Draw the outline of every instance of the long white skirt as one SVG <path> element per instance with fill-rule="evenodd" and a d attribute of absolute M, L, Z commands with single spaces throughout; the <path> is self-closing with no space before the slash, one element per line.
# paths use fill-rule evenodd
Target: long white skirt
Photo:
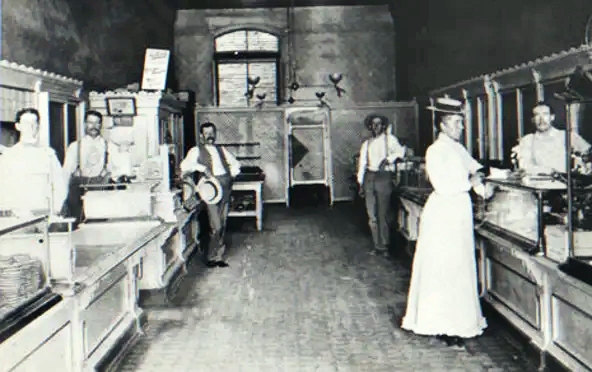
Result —
<path fill-rule="evenodd" d="M 426 203 L 421 218 L 413 264 L 406 313 L 402 323 L 402 328 L 424 335 L 444 335 L 468 338 L 479 336 L 488 325 L 483 317 L 478 296 L 473 217 L 471 201 L 468 193 L 453 195 L 440 195 L 432 193 Z"/>

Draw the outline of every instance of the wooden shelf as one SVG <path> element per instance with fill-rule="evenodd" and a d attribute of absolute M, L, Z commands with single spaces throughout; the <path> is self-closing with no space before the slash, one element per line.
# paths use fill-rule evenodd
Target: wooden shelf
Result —
<path fill-rule="evenodd" d="M 256 146 L 260 146 L 260 142 L 240 142 L 242 143 L 236 142 L 231 142 L 227 143 L 221 143 L 217 145 L 225 147 L 231 147 Z"/>
<path fill-rule="evenodd" d="M 241 160 L 260 160 L 261 158 L 261 156 L 237 156 L 236 159 L 240 161 Z"/>

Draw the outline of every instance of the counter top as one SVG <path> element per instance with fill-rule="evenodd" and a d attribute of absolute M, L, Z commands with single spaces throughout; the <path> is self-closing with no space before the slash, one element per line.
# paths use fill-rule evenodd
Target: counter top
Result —
<path fill-rule="evenodd" d="M 45 289 L 36 296 L 26 303 L 7 314 L 3 314 L 0 323 L 0 344 L 22 329 L 44 313 L 53 306 L 62 300 L 61 296 L 52 292 L 48 289 Z"/>
<path fill-rule="evenodd" d="M 128 222 L 109 222 L 81 225 L 79 229 L 72 233 L 72 243 L 76 250 L 76 255 L 74 281 L 79 286 L 89 285 L 100 278 L 161 233 L 166 230 L 167 226 L 159 221 L 133 221 Z"/>
<path fill-rule="evenodd" d="M 407 199 L 412 201 L 420 205 L 424 205 L 426 202 L 429 196 L 432 192 L 432 189 L 422 188 L 409 188 L 400 188 L 398 192 L 399 197 Z"/>
<path fill-rule="evenodd" d="M 521 179 L 519 178 L 499 178 L 489 177 L 485 180 L 490 181 L 496 184 L 522 189 L 533 190 L 547 191 L 554 190 L 564 190 L 567 188 L 565 183 L 562 182 L 549 177 L 530 178 L 526 177 Z"/>

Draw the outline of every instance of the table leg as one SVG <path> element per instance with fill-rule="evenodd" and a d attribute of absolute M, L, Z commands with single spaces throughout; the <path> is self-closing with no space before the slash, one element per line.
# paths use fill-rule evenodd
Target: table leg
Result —
<path fill-rule="evenodd" d="M 256 194 L 256 213 L 257 215 L 256 219 L 257 229 L 258 231 L 262 231 L 262 216 L 263 208 L 262 193 L 261 186 L 257 189 Z"/>

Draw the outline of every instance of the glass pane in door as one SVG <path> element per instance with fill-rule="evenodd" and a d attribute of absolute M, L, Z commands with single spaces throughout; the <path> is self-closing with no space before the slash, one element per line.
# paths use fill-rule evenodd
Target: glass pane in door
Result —
<path fill-rule="evenodd" d="M 310 183 L 316 181 L 320 183 L 325 182 L 325 176 L 324 133 L 324 128 L 312 127 L 313 128 L 301 127 L 293 127 L 290 139 L 290 160 L 293 184 L 300 182 Z"/>

